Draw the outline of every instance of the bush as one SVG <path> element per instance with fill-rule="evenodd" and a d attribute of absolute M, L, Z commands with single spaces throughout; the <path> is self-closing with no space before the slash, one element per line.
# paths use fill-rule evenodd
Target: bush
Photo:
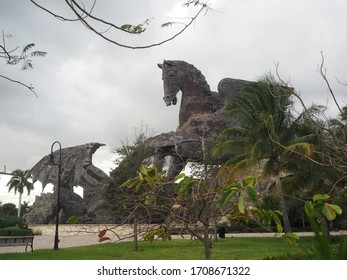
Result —
<path fill-rule="evenodd" d="M 299 250 L 295 253 L 288 253 L 276 256 L 263 258 L 265 259 L 263 260 L 314 260 L 315 258 L 313 253 L 312 250 L 308 249 L 304 250 Z"/>
<path fill-rule="evenodd" d="M 0 229 L 3 228 L 7 227 L 11 227 L 16 226 L 20 228 L 24 228 L 25 226 L 25 225 L 21 219 L 16 217 L 8 216 L 4 216 L 0 215 Z"/>
<path fill-rule="evenodd" d="M 0 236 L 29 236 L 33 235 L 33 234 L 32 230 L 27 228 L 11 227 L 7 227 L 5 228 L 0 228 Z"/>

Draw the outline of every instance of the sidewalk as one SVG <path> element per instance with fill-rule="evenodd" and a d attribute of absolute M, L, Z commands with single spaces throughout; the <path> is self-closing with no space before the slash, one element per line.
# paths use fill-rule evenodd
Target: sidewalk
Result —
<path fill-rule="evenodd" d="M 89 235 L 83 234 L 85 235 L 63 235 L 59 236 L 59 248 L 74 247 L 91 245 L 99 243 L 97 234 L 93 234 Z M 53 249 L 54 243 L 54 235 L 38 235 L 34 237 L 33 247 L 34 251 L 40 249 L 49 249 L 49 248 Z M 25 252 L 25 246 L 16 246 L 12 247 L 0 247 L 0 253 L 17 252 Z"/>

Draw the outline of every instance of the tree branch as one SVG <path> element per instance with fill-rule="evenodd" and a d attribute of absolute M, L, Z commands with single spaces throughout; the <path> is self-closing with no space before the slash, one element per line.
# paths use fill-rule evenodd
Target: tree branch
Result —
<path fill-rule="evenodd" d="M 93 15 L 92 14 L 94 8 L 97 0 L 94 0 L 91 8 L 88 12 L 83 4 L 79 5 L 75 0 L 65 0 L 66 4 L 72 12 L 76 15 L 76 19 L 70 19 L 55 13 L 50 10 L 39 4 L 34 0 L 30 0 L 34 5 L 58 19 L 62 21 L 80 21 L 86 28 L 90 30 L 98 36 L 107 41 L 120 47 L 131 49 L 145 49 L 154 47 L 159 46 L 173 40 L 183 33 L 189 27 L 190 27 L 202 12 L 208 9 L 208 4 L 201 1 L 186 1 L 184 5 L 188 7 L 189 6 L 194 4 L 194 6 L 200 6 L 198 10 L 193 17 L 191 17 L 188 23 L 184 24 L 184 27 L 172 36 L 166 39 L 159 42 L 145 45 L 141 46 L 132 46 L 127 44 L 121 43 L 117 40 L 105 35 L 105 33 L 111 29 L 115 29 L 121 32 L 132 34 L 138 34 L 143 33 L 146 29 L 142 28 L 143 23 L 136 26 L 129 26 L 132 28 L 126 28 L 123 26 L 118 26 L 108 21 L 102 19 Z M 100 23 L 104 25 L 106 31 L 100 31 L 93 27 L 93 23 Z M 88 23 L 87 19 L 91 19 L 92 23 Z M 145 23 L 149 22 L 147 20 Z"/>
<path fill-rule="evenodd" d="M 326 75 L 326 68 L 324 66 L 324 58 L 323 51 L 321 51 L 321 63 L 319 67 L 319 72 L 326 84 L 328 88 L 329 92 L 333 98 L 334 101 L 340 113 L 343 114 L 343 112 L 337 101 L 336 97 L 331 87 Z"/>
<path fill-rule="evenodd" d="M 28 85 L 21 82 L 17 80 L 12 79 L 8 77 L 1 75 L 0 74 L 0 78 L 2 78 L 10 81 L 14 83 L 16 83 L 28 89 L 33 93 L 34 93 L 36 97 L 38 97 L 37 93 L 34 91 L 34 87 L 32 85 Z"/>

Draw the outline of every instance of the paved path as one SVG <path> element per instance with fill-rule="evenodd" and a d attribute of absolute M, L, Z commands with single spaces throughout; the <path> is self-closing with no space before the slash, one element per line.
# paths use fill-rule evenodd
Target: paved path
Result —
<path fill-rule="evenodd" d="M 83 234 L 85 235 L 65 235 L 59 236 L 59 248 L 61 248 L 83 246 L 91 245 L 99 243 L 97 234 L 89 235 Z M 54 235 L 35 235 L 33 246 L 34 250 L 41 249 L 53 248 L 54 244 Z M 0 253 L 15 252 L 25 252 L 25 246 L 16 246 L 12 247 L 0 247 Z"/>
<path fill-rule="evenodd" d="M 88 234 L 84 233 L 83 234 L 69 235 L 59 235 L 60 242 L 59 243 L 59 248 L 74 247 L 91 245 L 99 243 L 98 235 L 95 233 Z M 46 234 L 44 235 L 39 235 L 35 236 L 34 241 L 34 250 L 41 249 L 48 249 L 53 248 L 54 242 L 54 234 Z M 226 237 L 272 237 L 275 235 L 272 233 L 237 233 L 233 234 L 227 234 Z M 0 253 L 17 252 L 25 252 L 25 246 L 18 246 L 14 247 L 0 247 Z M 333 235 L 347 235 L 347 230 L 342 230 L 340 231 L 330 233 Z M 311 236 L 314 234 L 310 232 L 302 232 L 296 233 L 300 236 Z M 119 239 L 115 238 L 115 239 L 107 242 L 114 242 Z M 189 239 L 189 237 L 186 238 Z"/>

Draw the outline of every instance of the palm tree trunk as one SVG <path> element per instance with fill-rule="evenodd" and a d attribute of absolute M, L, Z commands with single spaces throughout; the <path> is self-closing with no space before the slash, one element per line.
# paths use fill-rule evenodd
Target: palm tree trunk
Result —
<path fill-rule="evenodd" d="M 21 205 L 22 193 L 19 192 L 19 196 L 18 207 L 17 217 L 20 218 L 21 214 Z"/>
<path fill-rule="evenodd" d="M 282 186 L 279 174 L 276 174 L 275 176 L 276 184 L 278 192 L 280 207 L 283 214 L 282 218 L 283 220 L 284 231 L 285 233 L 289 233 L 292 232 L 290 222 L 288 216 L 287 210 L 284 198 Z"/>

